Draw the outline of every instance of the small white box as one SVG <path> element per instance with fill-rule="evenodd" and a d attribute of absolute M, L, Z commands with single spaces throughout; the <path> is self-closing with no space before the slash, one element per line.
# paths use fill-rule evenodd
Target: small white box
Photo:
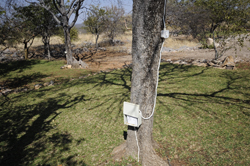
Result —
<path fill-rule="evenodd" d="M 166 28 L 163 28 L 165 29 L 161 31 L 161 37 L 167 39 L 165 38 L 169 38 L 169 30 L 166 30 Z"/>
<path fill-rule="evenodd" d="M 138 127 L 141 125 L 141 113 L 139 109 L 139 105 L 131 103 L 125 102 L 124 103 L 123 108 L 124 120 L 124 124 L 131 126 Z"/>

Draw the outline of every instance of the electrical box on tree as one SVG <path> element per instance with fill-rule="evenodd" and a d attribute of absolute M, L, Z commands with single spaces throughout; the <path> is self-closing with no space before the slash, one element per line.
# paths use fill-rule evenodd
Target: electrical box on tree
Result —
<path fill-rule="evenodd" d="M 139 105 L 127 102 L 124 102 L 123 107 L 124 120 L 124 124 L 127 125 L 131 126 L 138 127 L 141 125 L 141 111 L 139 109 Z"/>
<path fill-rule="evenodd" d="M 161 32 L 161 37 L 167 39 L 165 38 L 169 38 L 169 30 L 165 30 L 167 29 L 165 27 Z"/>

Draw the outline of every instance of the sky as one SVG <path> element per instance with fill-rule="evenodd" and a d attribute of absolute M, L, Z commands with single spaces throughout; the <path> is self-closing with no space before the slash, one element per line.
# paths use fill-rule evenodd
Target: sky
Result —
<path fill-rule="evenodd" d="M 114 5 L 118 5 L 118 1 L 120 1 L 121 2 L 123 7 L 125 11 L 125 14 L 128 14 L 132 12 L 132 8 L 133 0 L 85 0 L 83 4 L 83 6 L 89 7 L 91 5 L 100 5 L 100 7 L 102 7 Z M 80 15 L 76 23 L 77 24 L 82 24 L 84 20 L 85 16 L 84 15 Z M 6 1 L 7 0 L 0 0 L 0 6 L 4 6 L 4 5 Z M 16 2 L 24 2 L 24 0 L 16 0 Z M 72 17 L 71 16 L 70 21 L 73 20 L 73 14 Z M 29 0 L 32 1 L 39 1 L 37 0 Z"/>
<path fill-rule="evenodd" d="M 100 7 L 102 7 L 114 5 L 118 5 L 118 0 L 85 0 L 83 5 L 87 7 L 91 5 L 100 5 Z M 125 14 L 131 14 L 132 12 L 132 8 L 133 0 L 120 0 L 125 11 Z M 83 15 L 81 15 L 77 21 L 76 25 L 77 24 L 79 24 L 83 23 L 85 16 Z"/>

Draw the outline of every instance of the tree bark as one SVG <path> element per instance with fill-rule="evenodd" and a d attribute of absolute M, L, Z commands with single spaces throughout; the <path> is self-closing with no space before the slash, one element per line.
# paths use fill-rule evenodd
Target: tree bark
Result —
<path fill-rule="evenodd" d="M 158 75 L 158 70 L 160 58 L 160 53 L 163 42 L 163 40 L 161 37 L 161 31 L 163 28 L 164 2 L 163 0 L 133 0 L 133 33 L 132 48 L 133 70 L 132 74 L 131 97 L 131 102 L 140 105 L 140 109 L 144 117 L 149 117 L 153 110 L 154 102 L 156 99 L 156 91 Z M 159 157 L 156 153 L 153 147 L 154 142 L 152 137 L 153 127 L 153 116 L 148 120 L 142 119 L 142 125 L 138 128 L 128 127 L 128 133 L 126 149 L 126 155 L 137 159 L 137 154 L 138 150 L 137 143 L 135 135 L 135 131 L 137 132 L 137 136 L 140 149 L 140 160 L 143 166 L 150 166 L 169 165 Z"/>
<path fill-rule="evenodd" d="M 24 43 L 24 56 L 26 61 L 28 58 L 28 49 L 27 44 L 29 43 L 25 42 Z"/>
<path fill-rule="evenodd" d="M 42 41 L 43 41 L 44 45 L 44 55 L 48 57 L 49 61 L 51 60 L 50 47 L 50 36 L 47 31 L 48 31 L 47 29 L 45 33 L 44 33 Z"/>
<path fill-rule="evenodd" d="M 71 47 L 70 31 L 68 27 L 66 26 L 63 27 L 65 39 L 65 45 L 66 53 L 67 65 L 72 65 L 73 63 L 73 59 Z"/>
<path fill-rule="evenodd" d="M 96 41 L 95 46 L 96 44 L 96 51 L 98 48 L 98 43 L 99 33 L 97 33 L 96 36 Z"/>

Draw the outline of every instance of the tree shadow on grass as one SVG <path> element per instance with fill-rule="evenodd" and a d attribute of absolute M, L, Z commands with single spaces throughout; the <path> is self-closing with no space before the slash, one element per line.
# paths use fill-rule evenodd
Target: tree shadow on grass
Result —
<path fill-rule="evenodd" d="M 6 80 L 2 82 L 2 83 L 4 87 L 13 88 L 22 87 L 28 84 L 33 82 L 40 81 L 44 78 L 48 77 L 50 75 L 46 75 L 39 72 L 30 74 L 26 75 L 22 75 L 21 77 L 16 76 L 18 77 L 9 78 Z"/>
<path fill-rule="evenodd" d="M 25 69 L 30 69 L 33 65 L 38 64 L 41 62 L 38 60 L 22 60 L 20 61 L 16 61 L 5 63 L 1 63 L 0 68 L 0 76 L 3 77 L 7 75 L 9 75 L 7 74 L 13 71 L 18 71 L 20 73 Z"/>
<path fill-rule="evenodd" d="M 66 109 L 74 107 L 77 103 L 81 102 L 85 105 L 85 100 L 89 102 L 90 106 L 86 105 L 84 110 L 80 113 L 83 115 L 93 116 L 91 122 L 93 126 L 100 125 L 92 133 L 102 133 L 105 127 L 114 125 L 122 117 L 122 106 L 124 101 L 129 101 L 129 97 L 131 88 L 131 77 L 132 69 L 128 68 L 108 73 L 103 73 L 80 80 L 71 81 L 66 84 L 57 85 L 52 88 L 45 88 L 38 91 L 31 92 L 35 98 L 42 98 L 51 90 L 56 96 L 40 103 L 31 105 L 27 103 L 22 106 L 17 106 L 9 101 L 4 104 L 0 111 L 1 115 L 0 118 L 1 122 L 0 127 L 0 154 L 1 160 L 0 165 L 29 165 L 33 164 L 36 158 L 43 159 L 37 163 L 43 165 L 57 165 L 56 161 L 70 165 L 84 165 L 84 162 L 75 160 L 76 154 L 71 154 L 65 157 L 62 153 L 67 152 L 71 149 L 72 144 L 75 146 L 85 139 L 76 140 L 76 145 L 73 142 L 74 139 L 70 133 L 57 130 L 57 125 L 52 122 L 61 114 L 60 110 Z M 160 73 L 158 95 L 158 104 L 167 109 L 165 111 L 170 112 L 172 111 L 169 105 L 163 102 L 169 98 L 174 99 L 175 103 L 170 106 L 172 106 L 177 103 L 179 107 L 185 108 L 190 115 L 194 115 L 188 104 L 205 103 L 213 102 L 219 104 L 238 104 L 242 109 L 249 108 L 249 99 L 245 100 L 235 97 L 222 96 L 218 94 L 228 91 L 232 91 L 236 93 L 242 93 L 241 88 L 249 88 L 248 85 L 240 86 L 234 82 L 247 82 L 250 77 L 237 75 L 228 71 L 221 72 L 220 77 L 227 80 L 227 85 L 218 90 L 213 90 L 209 93 L 192 93 L 185 91 L 181 92 L 173 89 L 172 92 L 164 91 L 170 85 L 176 85 L 177 88 L 183 85 L 182 82 L 195 77 L 207 75 L 208 68 L 201 68 L 190 66 L 181 66 L 169 64 L 162 64 Z M 77 92 L 66 94 L 60 92 L 66 89 L 71 91 L 71 88 L 77 89 Z M 207 111 L 213 115 L 217 115 L 207 109 L 197 105 L 201 111 Z M 20 93 L 11 99 L 16 100 L 22 97 Z M 86 89 L 80 89 L 84 84 L 89 84 Z M 155 121 L 156 126 L 161 126 L 156 120 Z M 50 131 L 53 131 L 51 135 L 46 136 Z"/>
<path fill-rule="evenodd" d="M 37 157 L 38 155 L 43 161 L 36 161 L 40 164 L 37 165 L 57 165 L 62 163 L 70 165 L 85 165 L 84 161 L 76 161 L 75 158 L 77 154 L 68 156 L 65 158 L 62 153 L 71 149 L 73 137 L 68 133 L 57 130 L 57 125 L 53 123 L 54 119 L 61 114 L 60 109 L 70 108 L 80 101 L 84 100 L 84 96 L 80 96 L 73 98 L 70 100 L 65 101 L 59 97 L 58 99 L 50 98 L 46 101 L 41 102 L 38 104 L 34 104 L 32 105 L 26 104 L 22 106 L 15 106 L 15 104 L 11 102 L 5 103 L 4 107 L 0 110 L 1 115 L 0 118 L 1 123 L 0 126 L 1 131 L 0 134 L 0 159 L 1 157 L 0 165 L 12 166 L 23 165 L 32 165 Z M 53 134 L 48 136 L 45 134 L 52 130 Z M 83 138 L 79 141 L 85 140 Z M 67 94 L 61 94 L 64 96 Z"/>

